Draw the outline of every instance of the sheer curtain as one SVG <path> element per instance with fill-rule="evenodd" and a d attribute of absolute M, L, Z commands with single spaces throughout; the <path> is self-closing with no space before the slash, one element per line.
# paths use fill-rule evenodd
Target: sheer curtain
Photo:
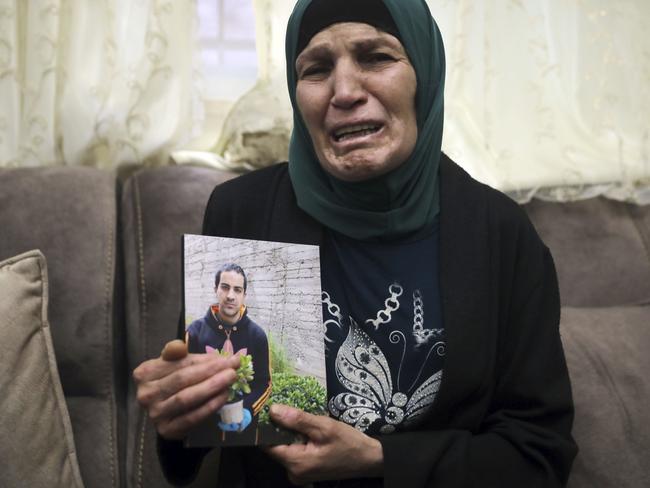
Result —
<path fill-rule="evenodd" d="M 201 130 L 202 102 L 194 60 L 195 48 L 196 15 L 194 1 L 187 0 L 0 0 L 0 166 L 36 166 L 58 164 L 110 167 L 137 162 L 165 163 L 170 149 L 181 146 Z"/>
<path fill-rule="evenodd" d="M 560 200 L 582 198 L 603 194 L 614 198 L 650 204 L 650 38 L 645 31 L 650 14 L 650 3 L 646 0 L 510 0 L 496 1 L 454 0 L 427 0 L 432 12 L 439 24 L 446 44 L 447 72 L 444 150 L 475 177 L 513 195 L 522 202 L 534 196 Z M 262 126 L 289 135 L 285 119 L 276 119 L 286 108 L 285 100 L 270 100 L 266 107 L 253 101 L 263 99 L 263 93 L 285 97 L 283 49 L 284 27 L 294 0 L 256 0 L 259 46 L 266 55 L 260 56 L 262 91 L 255 89 L 241 100 L 230 118 L 240 120 L 227 129 L 240 146 L 223 144 L 217 150 L 236 165 L 257 151 L 252 144 L 245 148 L 246 134 Z M 278 152 L 276 159 L 286 158 L 286 153 Z"/>
<path fill-rule="evenodd" d="M 650 65 L 650 36 L 646 35 L 644 22 L 650 18 L 650 3 L 645 0 L 508 0 L 499 1 L 429 0 L 429 5 L 443 32 L 447 53 L 446 115 L 443 149 L 474 176 L 523 200 L 533 197 L 571 199 L 603 194 L 618 199 L 650 203 Z M 166 163 L 169 152 L 184 148 L 202 132 L 203 109 L 197 65 L 195 1 L 189 0 L 0 0 L 0 166 L 34 166 L 52 164 L 80 164 L 110 167 L 133 162 Z M 249 169 L 286 158 L 292 120 L 284 77 L 284 31 L 294 0 L 243 0 L 255 5 L 259 75 L 256 85 L 233 106 L 213 152 L 222 167 Z"/>
<path fill-rule="evenodd" d="M 593 196 L 602 193 L 615 198 L 650 203 L 650 48 L 650 38 L 645 31 L 650 14 L 650 3 L 645 0 L 573 0 L 519 0 L 492 2 L 477 2 L 470 0 L 439 0 L 428 2 L 438 20 L 447 44 L 448 72 L 446 91 L 446 111 L 445 150 L 476 177 L 525 200 L 533 196 L 562 200 Z"/>

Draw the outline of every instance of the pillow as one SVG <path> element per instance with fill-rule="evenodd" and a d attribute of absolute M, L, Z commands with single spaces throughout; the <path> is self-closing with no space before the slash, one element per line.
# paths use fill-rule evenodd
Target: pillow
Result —
<path fill-rule="evenodd" d="M 31 251 L 0 262 L 0 368 L 0 431 L 2 438 L 0 445 L 0 486 L 59 487 L 83 487 L 75 449 L 71 425 L 60 382 L 47 318 L 48 286 L 45 257 L 38 251 Z"/>

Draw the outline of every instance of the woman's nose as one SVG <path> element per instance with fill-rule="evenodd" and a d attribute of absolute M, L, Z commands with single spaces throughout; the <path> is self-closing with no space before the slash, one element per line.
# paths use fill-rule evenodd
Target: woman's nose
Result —
<path fill-rule="evenodd" d="M 360 69 L 353 63 L 345 62 L 341 62 L 334 68 L 333 75 L 333 91 L 331 103 L 338 108 L 347 109 L 355 106 L 367 100 L 367 94 L 363 82 L 363 75 Z"/>

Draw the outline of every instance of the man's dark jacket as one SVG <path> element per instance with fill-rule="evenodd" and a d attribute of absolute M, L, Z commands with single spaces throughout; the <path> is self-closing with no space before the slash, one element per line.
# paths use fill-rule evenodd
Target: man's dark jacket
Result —
<path fill-rule="evenodd" d="M 264 330 L 249 317 L 246 310 L 243 315 L 233 326 L 225 326 L 215 315 L 211 306 L 202 318 L 196 320 L 187 328 L 188 340 L 188 350 L 192 353 L 206 353 L 206 345 L 219 350 L 223 348 L 226 338 L 225 332 L 219 329 L 219 325 L 231 330 L 230 338 L 235 354 L 244 348 L 247 354 L 252 355 L 255 374 L 252 382 L 250 382 L 251 392 L 243 398 L 245 407 L 254 415 L 258 414 L 264 402 L 268 397 L 270 390 L 270 365 L 268 341 Z"/>

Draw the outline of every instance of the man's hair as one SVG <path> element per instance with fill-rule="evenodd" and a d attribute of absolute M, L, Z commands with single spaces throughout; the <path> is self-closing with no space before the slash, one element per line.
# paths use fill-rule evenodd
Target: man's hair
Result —
<path fill-rule="evenodd" d="M 222 272 L 226 272 L 233 271 L 243 276 L 243 284 L 244 292 L 246 292 L 247 286 L 247 280 L 246 275 L 243 269 L 239 265 L 232 263 L 227 263 L 222 265 L 220 269 L 216 272 L 215 277 L 215 287 L 219 286 L 221 274 Z"/>

